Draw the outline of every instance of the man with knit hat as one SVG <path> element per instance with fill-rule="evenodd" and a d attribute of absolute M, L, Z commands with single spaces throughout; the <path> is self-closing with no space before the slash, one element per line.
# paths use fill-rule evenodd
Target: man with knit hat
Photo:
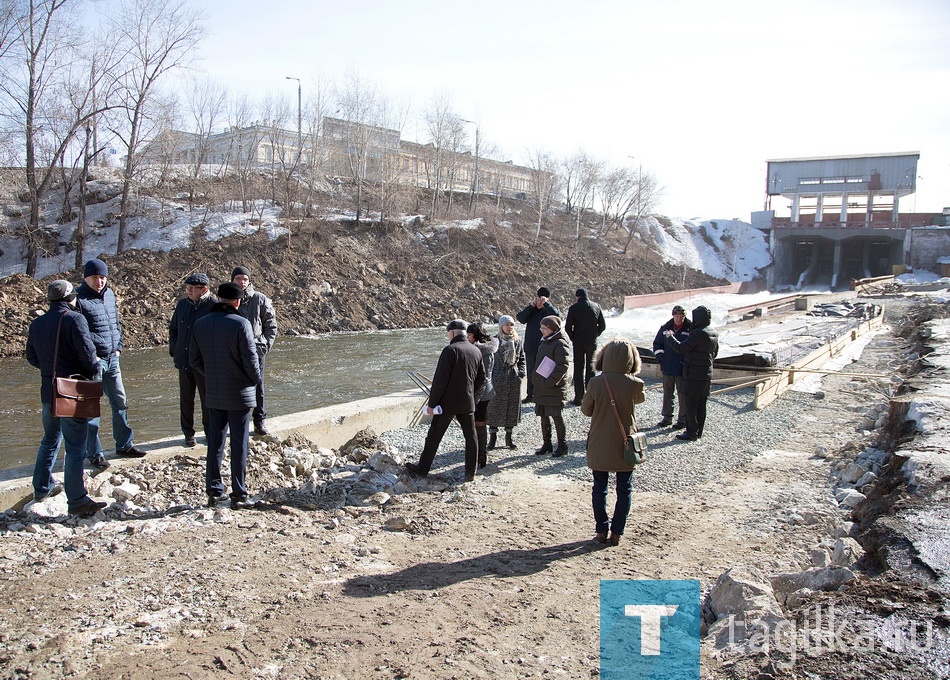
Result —
<path fill-rule="evenodd" d="M 485 372 L 480 350 L 468 342 L 466 332 L 468 325 L 464 320 L 455 319 L 446 326 L 449 344 L 442 350 L 430 388 L 426 413 L 432 417 L 418 465 L 408 462 L 405 467 L 412 477 L 427 477 L 440 443 L 453 418 L 460 424 L 465 441 L 465 481 L 474 481 L 478 455 L 474 416 L 475 406 L 475 394 L 485 381 Z"/>
<path fill-rule="evenodd" d="M 209 423 L 207 431 L 206 488 L 210 507 L 225 497 L 221 472 L 226 436 L 230 433 L 231 507 L 236 508 L 251 507 L 245 482 L 251 412 L 256 403 L 256 389 L 262 379 L 254 337 L 250 322 L 238 313 L 245 290 L 235 283 L 224 283 L 219 286 L 217 292 L 218 301 L 212 307 L 209 313 L 195 322 L 189 352 L 189 364 L 194 370 L 203 375 L 205 380 Z"/>
<path fill-rule="evenodd" d="M 144 457 L 146 452 L 134 446 L 134 434 L 128 422 L 128 405 L 119 362 L 123 341 L 115 294 L 108 285 L 109 270 L 105 262 L 100 259 L 91 259 L 85 263 L 83 273 L 84 281 L 77 290 L 77 307 L 88 323 L 90 334 L 95 345 L 100 369 L 99 376 L 103 384 L 103 390 L 109 401 L 112 413 L 112 433 L 114 438 L 116 455 L 122 457 Z M 99 436 L 100 418 L 89 420 L 89 431 L 86 444 L 87 458 L 94 467 L 104 469 L 110 467 L 104 456 Z"/>
<path fill-rule="evenodd" d="M 30 324 L 26 348 L 27 362 L 41 370 L 41 388 L 42 418 L 44 434 L 37 453 L 33 477 L 34 501 L 40 501 L 66 490 L 68 513 L 82 518 L 91 517 L 107 504 L 92 500 L 88 495 L 83 482 L 83 463 L 89 419 L 56 417 L 51 412 L 53 376 L 66 376 L 77 374 L 91 379 L 99 370 L 96 348 L 89 333 L 89 327 L 84 317 L 75 311 L 76 294 L 71 283 L 64 280 L 55 280 L 48 286 L 47 297 L 50 303 L 48 311 Z M 65 439 L 64 487 L 56 484 L 52 474 L 60 444 Z"/>
<path fill-rule="evenodd" d="M 516 315 L 518 321 L 525 325 L 524 349 L 526 358 L 527 374 L 531 375 L 535 369 L 536 355 L 542 339 L 541 327 L 541 320 L 548 316 L 559 316 L 559 311 L 549 302 L 550 292 L 547 287 L 541 286 L 537 291 L 535 299 Z M 530 403 L 534 401 L 534 387 L 531 380 L 527 380 L 527 395 L 523 403 Z"/>
<path fill-rule="evenodd" d="M 208 415 L 204 376 L 192 369 L 189 362 L 189 349 L 192 338 L 192 329 L 195 322 L 210 312 L 211 308 L 217 301 L 216 297 L 210 293 L 210 279 L 205 273 L 197 272 L 188 276 L 184 281 L 186 294 L 177 304 L 169 324 L 169 353 L 178 372 L 179 386 L 180 424 L 185 439 L 184 446 L 190 448 L 196 447 L 197 442 L 195 437 L 196 431 L 194 425 L 195 395 L 197 390 L 201 403 L 201 415 L 202 431 L 206 433 L 208 426 Z"/>
<path fill-rule="evenodd" d="M 578 301 L 568 309 L 564 330 L 572 342 L 574 369 L 574 399 L 572 403 L 577 406 L 581 405 L 587 384 L 594 375 L 594 356 L 597 346 L 597 340 L 607 327 L 601 307 L 596 303 L 589 300 L 586 288 L 577 288 L 575 295 Z"/>
<path fill-rule="evenodd" d="M 251 323 L 262 377 L 264 372 L 265 356 L 273 346 L 277 333 L 277 323 L 272 301 L 264 294 L 256 291 L 250 281 L 251 271 L 242 265 L 234 268 L 231 274 L 231 282 L 242 288 L 242 300 L 237 312 Z M 269 434 L 265 424 L 266 412 L 264 396 L 263 381 L 257 385 L 256 402 L 253 415 L 254 430 L 256 435 L 261 436 Z"/>

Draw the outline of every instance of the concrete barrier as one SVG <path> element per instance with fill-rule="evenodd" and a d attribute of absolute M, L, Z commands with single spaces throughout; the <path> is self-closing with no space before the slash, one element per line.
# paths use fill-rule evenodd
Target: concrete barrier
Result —
<path fill-rule="evenodd" d="M 379 434 L 391 430 L 410 426 L 429 419 L 422 411 L 427 399 L 421 390 L 414 389 L 302 412 L 269 418 L 267 424 L 272 435 L 282 439 L 297 432 L 324 448 L 338 448 L 365 427 L 371 427 Z M 108 457 L 114 468 L 131 467 L 184 454 L 204 458 L 207 448 L 200 443 L 197 448 L 189 449 L 182 446 L 182 436 L 176 436 L 136 445 L 149 453 L 145 458 L 133 459 Z M 0 472 L 0 509 L 21 508 L 32 496 L 32 466 L 26 466 Z M 61 449 L 55 472 L 59 479 L 62 474 L 63 452 Z"/>

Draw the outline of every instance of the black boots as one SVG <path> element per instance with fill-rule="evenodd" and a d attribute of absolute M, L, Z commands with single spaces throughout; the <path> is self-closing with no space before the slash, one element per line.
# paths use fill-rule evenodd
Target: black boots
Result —
<path fill-rule="evenodd" d="M 487 445 L 487 450 L 492 450 L 496 448 L 497 436 L 498 431 L 496 427 L 491 427 L 489 433 L 489 439 Z"/>
<path fill-rule="evenodd" d="M 553 452 L 554 449 L 552 444 L 551 437 L 552 433 L 550 420 L 546 417 L 542 417 L 541 422 L 541 426 L 543 443 L 542 447 L 535 451 L 535 455 L 541 455 Z"/>
<path fill-rule="evenodd" d="M 510 428 L 506 428 L 505 435 L 505 444 L 507 448 L 513 450 L 518 448 L 513 441 L 513 430 Z"/>
<path fill-rule="evenodd" d="M 563 441 L 559 441 L 556 448 L 553 453 L 554 457 L 566 456 L 569 451 L 567 444 Z"/>
<path fill-rule="evenodd" d="M 488 434 L 486 425 L 476 425 L 477 451 L 478 456 L 477 463 L 477 468 L 484 468 L 487 464 L 487 448 Z"/>

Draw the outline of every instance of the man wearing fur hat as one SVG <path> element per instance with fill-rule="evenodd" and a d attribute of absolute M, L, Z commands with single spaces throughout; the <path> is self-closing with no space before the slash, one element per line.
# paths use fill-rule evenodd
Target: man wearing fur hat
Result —
<path fill-rule="evenodd" d="M 205 382 L 203 375 L 193 370 L 189 362 L 189 349 L 192 338 L 192 329 L 195 322 L 207 314 L 218 299 L 210 293 L 210 279 L 206 274 L 198 272 L 190 275 L 185 279 L 185 297 L 178 301 L 169 325 L 169 353 L 178 372 L 179 384 L 180 424 L 185 439 L 184 446 L 190 448 L 196 447 L 194 420 L 195 396 L 196 390 L 200 396 L 202 430 L 206 435 L 208 427 L 208 412 L 206 402 Z"/>
<path fill-rule="evenodd" d="M 579 287 L 575 294 L 577 302 L 569 308 L 564 329 L 572 342 L 574 369 L 574 399 L 572 403 L 577 406 L 581 405 L 587 384 L 594 375 L 594 355 L 597 348 L 597 340 L 607 327 L 601 307 L 596 303 L 589 300 L 587 290 Z"/>
<path fill-rule="evenodd" d="M 559 310 L 549 301 L 550 290 L 543 286 L 538 289 L 534 300 L 516 315 L 517 320 L 525 326 L 524 348 L 528 375 L 534 372 L 537 353 L 540 346 L 542 337 L 541 326 L 541 320 L 548 316 L 559 316 Z M 523 403 L 530 403 L 534 401 L 534 386 L 530 380 L 527 383 L 527 395 Z"/>
<path fill-rule="evenodd" d="M 251 323 L 262 377 L 263 375 L 266 355 L 273 346 L 277 333 L 276 317 L 272 301 L 264 294 L 256 291 L 250 280 L 250 270 L 242 265 L 233 269 L 230 280 L 242 289 L 243 295 L 238 313 Z M 254 434 L 261 436 L 269 434 L 265 424 L 266 413 L 263 382 L 257 384 L 256 403 L 253 414 Z"/>
<path fill-rule="evenodd" d="M 475 394 L 486 380 L 481 351 L 468 341 L 466 332 L 468 325 L 464 320 L 455 319 L 446 326 L 449 344 L 442 350 L 431 385 L 426 413 L 432 417 L 422 453 L 418 464 L 406 463 L 406 469 L 413 477 L 427 477 L 440 443 L 453 418 L 460 424 L 465 441 L 465 481 L 474 481 L 478 455 L 474 416 L 475 406 Z"/>
<path fill-rule="evenodd" d="M 120 367 L 120 355 L 123 348 L 123 340 L 115 293 L 108 285 L 109 270 L 105 262 L 99 259 L 91 259 L 85 263 L 83 272 L 84 282 L 77 290 L 77 309 L 87 320 L 91 336 L 96 348 L 104 394 L 108 397 L 112 413 L 112 429 L 117 457 L 144 457 L 146 452 L 134 446 L 134 434 L 128 422 L 128 404 Z M 89 431 L 86 444 L 87 458 L 94 467 L 104 469 L 110 467 L 104 456 L 99 436 L 100 418 L 89 420 Z"/>

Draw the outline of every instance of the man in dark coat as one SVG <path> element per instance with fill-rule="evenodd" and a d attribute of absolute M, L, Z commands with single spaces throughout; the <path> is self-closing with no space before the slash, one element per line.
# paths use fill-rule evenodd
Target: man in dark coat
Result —
<path fill-rule="evenodd" d="M 712 313 L 706 306 L 697 306 L 692 313 L 692 327 L 685 341 L 681 342 L 674 337 L 674 330 L 664 331 L 666 349 L 670 349 L 684 355 L 683 373 L 685 382 L 686 428 L 676 439 L 689 441 L 698 439 L 702 436 L 706 415 L 706 408 L 713 371 L 713 360 L 718 354 L 719 344 L 717 332 L 710 327 Z"/>
<path fill-rule="evenodd" d="M 83 464 L 89 419 L 56 417 L 51 412 L 53 375 L 67 377 L 75 374 L 91 380 L 99 373 L 99 367 L 96 352 L 86 319 L 75 311 L 76 294 L 71 283 L 64 280 L 55 280 L 48 286 L 47 297 L 50 302 L 49 310 L 30 324 L 26 348 L 27 362 L 41 370 L 41 388 L 42 418 L 44 433 L 36 457 L 33 478 L 34 500 L 39 501 L 62 492 L 63 487 L 55 484 L 52 473 L 61 440 L 65 439 L 64 481 L 69 514 L 81 517 L 90 517 L 107 505 L 93 500 L 88 496 L 83 480 Z"/>
<path fill-rule="evenodd" d="M 256 388 L 262 380 L 251 324 L 237 312 L 244 292 L 236 283 L 226 283 L 219 286 L 217 293 L 219 300 L 208 314 L 195 322 L 189 356 L 190 366 L 205 377 L 209 424 L 207 432 L 206 489 L 210 506 L 214 506 L 224 495 L 224 487 L 221 475 L 221 463 L 223 459 L 226 435 L 230 429 L 231 504 L 233 508 L 250 507 L 245 481 L 251 411 L 256 403 Z"/>
<path fill-rule="evenodd" d="M 274 308 L 271 299 L 256 290 L 250 282 L 250 269 L 239 265 L 232 270 L 231 281 L 241 287 L 242 295 L 239 314 L 251 323 L 261 374 L 263 376 L 266 355 L 273 346 L 278 330 Z M 262 380 L 256 388 L 256 402 L 253 414 L 254 434 L 261 436 L 269 434 L 265 424 L 266 412 Z"/>
<path fill-rule="evenodd" d="M 581 406 L 586 386 L 594 375 L 594 356 L 597 346 L 597 340 L 607 327 L 601 307 L 596 303 L 589 300 L 587 290 L 579 287 L 575 294 L 577 302 L 569 308 L 565 325 L 565 330 L 572 343 L 574 368 L 574 405 Z"/>
<path fill-rule="evenodd" d="M 673 331 L 673 337 L 682 343 L 687 339 L 691 326 L 690 320 L 686 318 L 685 308 L 677 304 L 672 310 L 672 318 L 660 327 L 653 341 L 653 352 L 660 366 L 662 377 L 663 392 L 661 413 L 663 418 L 655 427 L 667 427 L 672 424 L 674 429 L 686 428 L 685 385 L 683 374 L 683 355 L 677 351 L 665 351 L 665 332 L 669 330 Z M 673 425 L 673 401 L 674 391 L 678 401 L 678 420 Z"/>
<path fill-rule="evenodd" d="M 429 472 L 440 443 L 453 418 L 457 420 L 462 430 L 465 441 L 465 481 L 474 481 L 477 459 L 477 443 L 474 420 L 475 400 L 474 395 L 486 380 L 481 351 L 468 341 L 466 331 L 468 324 L 459 318 L 447 324 L 449 344 L 442 350 L 430 389 L 426 413 L 432 417 L 422 453 L 418 464 L 407 463 L 406 467 L 410 474 L 417 477 L 425 477 Z"/>
<path fill-rule="evenodd" d="M 198 272 L 187 277 L 185 281 L 186 296 L 178 301 L 169 325 L 169 353 L 178 372 L 179 383 L 180 424 L 185 440 L 184 445 L 189 448 L 196 447 L 194 420 L 195 392 L 199 393 L 201 404 L 201 419 L 203 432 L 207 433 L 208 423 L 208 415 L 204 377 L 192 369 L 189 362 L 189 349 L 192 338 L 192 329 L 195 322 L 210 312 L 217 299 L 210 292 L 210 280 L 206 274 Z"/>
<path fill-rule="evenodd" d="M 146 452 L 134 446 L 134 434 L 128 422 L 128 404 L 119 361 L 123 343 L 116 298 L 107 281 L 109 272 L 106 263 L 99 259 L 91 259 L 84 264 L 84 282 L 77 290 L 77 310 L 86 318 L 98 358 L 100 378 L 103 384 L 103 390 L 109 401 L 112 413 L 112 430 L 116 448 L 116 455 L 123 457 L 144 457 Z M 104 455 L 99 436 L 99 417 L 89 420 L 89 435 L 86 442 L 87 457 L 93 466 L 102 469 L 109 467 Z"/>
<path fill-rule="evenodd" d="M 535 299 L 516 315 L 517 320 L 525 326 L 524 348 L 526 360 L 527 374 L 530 375 L 534 372 L 537 352 L 541 342 L 542 336 L 540 327 L 542 319 L 548 316 L 560 316 L 559 311 L 549 302 L 550 292 L 548 288 L 542 286 L 537 291 Z M 527 380 L 527 395 L 523 403 L 530 403 L 534 401 L 534 387 L 531 380 Z"/>

